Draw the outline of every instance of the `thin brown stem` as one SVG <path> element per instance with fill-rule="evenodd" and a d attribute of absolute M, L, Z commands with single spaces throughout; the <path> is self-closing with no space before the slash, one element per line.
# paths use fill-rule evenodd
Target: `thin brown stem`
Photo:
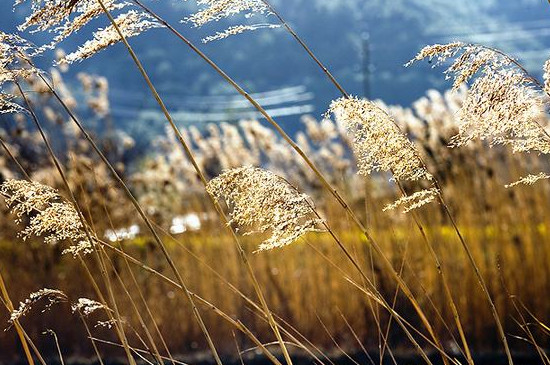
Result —
<path fill-rule="evenodd" d="M 14 326 L 18 335 L 20 341 L 26 358 L 29 365 L 34 365 L 34 361 L 30 352 L 28 344 L 24 334 L 23 329 L 20 324 L 18 318 L 14 322 Z M 0 271 L 0 292 L 2 296 L 4 302 L 7 308 L 10 313 L 14 311 L 14 308 L 8 292 L 2 275 L 1 270 Z"/>
<path fill-rule="evenodd" d="M 109 171 L 122 188 L 140 216 L 143 220 L 148 228 L 151 232 L 155 241 L 160 248 L 176 278 L 180 284 L 180 288 L 184 293 L 188 299 L 191 305 L 193 314 L 199 323 L 200 327 L 204 334 L 206 328 L 194 303 L 185 284 L 181 275 L 177 269 L 166 248 L 162 241 L 153 227 L 150 220 L 139 203 L 126 184 L 104 154 L 99 148 L 93 139 L 86 130 L 76 116 L 63 100 L 47 79 L 39 72 L 38 76 L 44 83 L 48 89 L 58 101 L 81 132 L 92 148 L 98 155 Z M 213 348 L 213 344 L 211 340 L 209 335 L 205 335 L 210 346 L 209 347 Z M 219 356 L 215 355 L 217 365 L 222 365 Z M 29 64 L 33 65 L 31 61 L 26 59 Z"/>
<path fill-rule="evenodd" d="M 98 0 L 104 12 L 117 32 L 142 76 L 146 82 L 155 99 L 161 108 L 172 129 L 176 135 L 188 158 L 195 170 L 205 188 L 207 185 L 207 181 L 195 158 L 191 149 L 184 139 L 181 133 L 175 124 L 170 114 L 165 105 L 136 54 L 109 11 L 104 5 L 102 0 Z M 234 239 L 237 249 L 251 279 L 256 293 L 268 317 L 269 323 L 280 345 L 284 357 L 288 365 L 292 365 L 292 361 L 279 330 L 272 316 L 266 300 L 246 254 L 239 241 L 234 231 L 229 225 L 229 221 L 215 197 L 208 193 L 210 199 L 221 218 L 223 223 L 229 228 Z M 205 333 L 215 357 L 219 358 L 208 335 L 205 327 L 204 329 Z"/>
<path fill-rule="evenodd" d="M 59 160 L 56 155 L 42 126 L 30 102 L 18 81 L 15 81 L 15 84 L 22 97 L 31 116 L 40 134 L 42 139 L 46 146 L 49 155 L 65 186 L 76 211 L 77 211 L 79 219 L 90 245 L 93 247 L 93 232 L 90 232 L 89 228 L 74 194 Z M 106 281 L 107 287 L 116 309 L 116 303 L 114 303 L 114 297 L 111 291 L 111 287 L 108 281 L 109 279 L 103 267 L 101 271 Z M 122 343 L 128 344 L 122 327 L 116 332 L 120 337 Z M 130 365 L 135 365 L 135 361 L 132 356 L 128 348 L 126 348 L 125 351 Z M 120 316 L 116 310 L 116 313 L 119 320 Z M 79 257 L 84 265 L 85 262 Z M 100 256 L 98 261 L 101 261 Z M 93 278 L 90 273 L 90 278 Z M 97 290 L 100 292 L 98 287 Z"/>
<path fill-rule="evenodd" d="M 358 227 L 381 258 L 386 268 L 398 283 L 410 300 L 412 293 L 405 282 L 398 276 L 395 270 L 381 248 L 364 225 L 350 207 L 349 205 L 339 192 L 328 180 L 315 164 L 306 154 L 290 137 L 282 128 L 267 112 L 257 101 L 230 77 L 215 63 L 205 54 L 201 51 L 191 42 L 161 17 L 146 6 L 139 0 L 131 0 L 157 20 L 187 45 L 222 76 L 238 93 L 244 97 L 262 114 L 278 133 L 300 156 L 313 171 L 321 183 L 336 199 L 352 220 Z M 427 318 L 418 305 L 414 305 L 420 316 L 423 323 L 429 331 L 431 336 L 435 336 L 434 341 L 439 342 L 428 321 Z"/>

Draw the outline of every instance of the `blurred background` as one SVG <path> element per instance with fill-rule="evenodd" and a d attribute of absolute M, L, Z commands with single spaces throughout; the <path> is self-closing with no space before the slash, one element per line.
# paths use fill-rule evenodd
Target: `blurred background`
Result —
<path fill-rule="evenodd" d="M 456 2 L 441 0 L 398 0 L 390 2 L 382 0 L 301 0 L 289 1 L 275 0 L 274 5 L 351 94 L 383 99 L 388 104 L 408 105 L 422 96 L 430 88 L 445 90 L 449 85 L 440 72 L 430 72 L 428 63 L 406 69 L 402 66 L 425 45 L 460 40 L 495 46 L 522 61 L 534 75 L 541 76 L 542 65 L 549 54 L 550 22 L 548 4 L 544 0 L 488 1 L 467 0 Z M 223 20 L 218 24 L 197 29 L 190 24 L 181 24 L 180 29 L 216 62 L 250 92 L 256 93 L 272 113 L 291 130 L 298 127 L 296 115 L 308 113 L 319 119 L 331 101 L 340 95 L 290 36 L 282 29 L 262 29 L 201 45 L 201 39 L 206 35 L 227 27 L 228 22 Z M 252 109 L 201 60 L 174 37 L 160 35 L 163 30 L 153 30 L 131 41 L 180 124 L 237 120 L 251 115 Z M 160 113 L 137 72 L 132 72 L 132 65 L 122 45 L 108 49 L 93 58 L 71 67 L 70 74 L 84 70 L 107 77 L 109 81 L 112 114 L 117 123 L 127 124 L 129 134 L 138 121 L 162 123 Z M 171 0 L 150 3 L 152 7 L 173 24 L 193 13 L 197 6 L 194 1 Z M 19 7 L 13 12 L 11 1 L 1 1 L 0 8 L 2 30 L 10 32 L 24 19 L 25 7 Z M 75 50 L 80 43 L 90 37 L 90 33 L 82 32 L 62 43 L 61 48 L 68 52 Z M 39 65 L 46 67 L 52 62 L 44 56 Z M 101 25 L 96 22 L 87 28 L 92 30 Z M 41 40 L 38 36 L 34 38 L 40 45 Z M 243 22 L 238 16 L 235 22 Z"/>
<path fill-rule="evenodd" d="M 518 59 L 534 77 L 542 79 L 542 67 L 550 54 L 550 6 L 545 0 L 391 0 L 272 0 L 273 4 L 350 94 L 382 100 L 426 160 L 429 170 L 443 184 L 443 191 L 485 277 L 516 353 L 535 354 L 525 341 L 519 307 L 528 309 L 527 321 L 550 323 L 550 304 L 545 293 L 550 292 L 550 187 L 547 183 L 508 189 L 503 186 L 529 173 L 550 170 L 546 155 L 514 154 L 506 147 L 490 148 L 486 142 L 474 141 L 467 148 L 447 148 L 459 125 L 457 115 L 466 95 L 465 87 L 452 94 L 445 76 L 425 61 L 405 69 L 404 65 L 425 45 L 459 40 L 493 46 Z M 125 50 L 119 43 L 82 62 L 52 71 L 54 52 L 46 52 L 34 61 L 47 72 L 64 99 L 74 110 L 157 225 L 191 289 L 245 323 L 266 342 L 273 340 L 269 329 L 228 286 L 226 280 L 252 298 L 255 294 L 234 249 L 232 239 L 215 213 L 172 131 L 165 130 L 166 120 Z M 457 357 L 457 335 L 438 272 L 412 217 L 397 210 L 382 212 L 383 207 L 400 195 L 387 172 L 365 177 L 358 175 L 349 137 L 341 124 L 322 118 L 330 103 L 341 95 L 284 29 L 260 29 L 204 44 L 201 39 L 233 24 L 243 24 L 242 16 L 197 28 L 183 20 L 198 9 L 195 1 L 167 0 L 145 2 L 197 45 L 263 105 L 348 200 L 353 210 L 375 233 L 394 267 L 398 268 L 427 313 L 448 352 Z M 378 284 L 385 298 L 395 298 L 395 308 L 415 326 L 421 326 L 412 308 L 373 255 L 362 236 L 303 161 L 228 84 L 180 41 L 159 28 L 129 39 L 195 153 L 201 169 L 211 179 L 225 169 L 246 165 L 261 166 L 280 174 L 312 197 L 316 205 Z M 377 354 L 382 336 L 375 326 L 391 323 L 390 316 L 378 314 L 372 301 L 350 287 L 339 270 L 359 280 L 357 273 L 327 235 L 311 234 L 295 245 L 251 256 L 255 271 L 272 307 L 331 357 L 343 357 L 341 349 L 357 354 L 362 345 Z M 88 209 L 84 213 L 100 237 L 120 247 L 165 275 L 172 275 L 159 250 L 119 186 L 47 89 L 32 75 L 23 86 L 53 142 L 77 199 Z M 41 237 L 23 242 L 13 216 L 1 201 L 0 206 L 0 267 L 15 304 L 42 287 L 61 288 L 72 299 L 95 296 L 78 262 L 62 252 L 62 245 L 45 245 Z M 436 203 L 417 211 L 440 258 L 446 264 L 465 331 L 475 354 L 492 353 L 502 360 L 502 350 L 488 305 L 447 217 Z M 129 322 L 138 328 L 139 310 L 132 311 L 132 296 L 141 289 L 170 348 L 176 354 L 204 354 L 206 346 L 185 301 L 167 284 L 112 254 L 112 277 L 131 284 L 131 295 L 119 289 L 116 298 Z M 62 195 L 67 193 L 28 114 L 0 115 L 0 135 L 33 179 L 59 189 Z M 52 337 L 43 333 L 47 327 L 57 331 L 64 355 L 91 358 L 94 353 L 83 328 L 65 303 L 48 312 L 34 311 L 22 320 L 44 354 L 58 361 Z M 206 308 L 205 320 L 223 354 L 236 358 L 233 329 Z M 0 1 L 0 30 L 13 33 L 28 13 L 28 4 L 12 9 L 13 1 Z M 11 365 L 22 359 L 15 331 L 0 331 L 0 360 Z M 102 16 L 59 45 L 66 53 L 73 52 L 108 22 Z M 390 344 L 396 353 L 411 354 L 411 345 L 395 324 L 388 331 Z M 0 155 L 0 180 L 22 177 L 7 154 Z M 120 348 L 102 342 L 101 351 L 110 361 L 121 355 Z M 242 239 L 247 252 L 255 251 L 261 238 L 247 235 Z M 549 348 L 550 338 L 543 327 L 533 330 L 543 347 Z M 41 46 L 52 38 L 26 32 L 23 36 Z M 93 327 L 96 338 L 113 340 L 112 330 Z M 253 344 L 237 334 L 241 349 L 253 348 Z M 4 310 L 0 314 L 0 330 L 10 314 Z M 406 192 L 414 192 L 418 185 L 405 184 Z M 129 339 L 139 345 L 137 334 Z M 260 22 L 277 23 L 269 17 Z M 550 126 L 547 114 L 542 123 Z M 331 258 L 332 266 L 321 255 Z"/>

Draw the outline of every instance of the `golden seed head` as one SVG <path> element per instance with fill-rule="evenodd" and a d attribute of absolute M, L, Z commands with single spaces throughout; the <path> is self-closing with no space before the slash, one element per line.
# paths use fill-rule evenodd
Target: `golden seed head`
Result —
<path fill-rule="evenodd" d="M 259 168 L 248 166 L 225 171 L 209 182 L 207 188 L 208 192 L 216 198 L 223 198 L 230 208 L 231 221 L 246 229 L 252 230 L 248 233 L 259 232 L 268 232 L 272 235 L 259 246 L 259 250 L 267 250 L 288 245 L 292 243 L 307 232 L 321 231 L 317 228 L 324 222 L 317 217 L 307 195 L 301 193 L 283 178 L 269 171 Z"/>
<path fill-rule="evenodd" d="M 66 302 L 68 298 L 61 290 L 44 288 L 32 293 L 31 293 L 27 299 L 23 302 L 20 302 L 19 307 L 11 312 L 10 317 L 8 321 L 10 325 L 11 325 L 29 312 L 36 303 L 43 299 L 47 299 L 48 301 L 43 311 L 47 310 L 54 304 L 62 302 Z"/>
<path fill-rule="evenodd" d="M 343 124 L 347 130 L 352 140 L 352 146 L 355 153 L 360 174 L 368 175 L 375 171 L 384 171 L 391 172 L 395 180 L 417 180 L 422 179 L 431 180 L 432 176 L 426 169 L 414 145 L 399 129 L 390 115 L 377 105 L 367 100 L 354 97 L 350 98 L 341 98 L 332 102 L 330 106 L 329 112 L 334 113 L 339 124 Z"/>
<path fill-rule="evenodd" d="M 21 223 L 24 217 L 28 217 L 28 222 L 25 228 L 20 232 L 20 236 L 25 240 L 35 236 L 44 238 L 45 243 L 54 244 L 66 240 L 71 241 L 71 246 L 63 253 L 84 254 L 91 252 L 93 245 L 87 238 L 78 213 L 73 205 L 63 200 L 55 189 L 37 182 L 22 180 L 6 180 L 0 187 L 0 192 L 5 198 L 6 203 L 11 212 L 17 216 L 16 222 Z"/>
<path fill-rule="evenodd" d="M 77 51 L 69 54 L 59 62 L 73 63 L 77 61 L 81 61 L 92 56 L 108 47 L 121 41 L 121 38 L 115 27 L 112 24 L 107 27 L 94 32 L 94 39 L 86 41 Z M 136 36 L 149 29 L 161 26 L 152 17 L 144 13 L 133 10 L 127 12 L 116 17 L 115 22 L 124 36 L 128 38 Z"/>

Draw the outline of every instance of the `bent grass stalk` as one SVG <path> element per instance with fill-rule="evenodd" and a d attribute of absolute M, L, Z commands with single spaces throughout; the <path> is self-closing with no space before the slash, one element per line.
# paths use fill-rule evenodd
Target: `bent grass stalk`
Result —
<path fill-rule="evenodd" d="M 47 79 L 39 72 L 38 76 L 44 83 L 48 89 L 54 96 L 81 132 L 94 151 L 96 152 L 111 174 L 120 185 L 153 236 L 153 238 L 160 248 L 176 278 L 180 284 L 179 288 L 183 291 L 185 295 L 188 299 L 192 308 L 192 312 L 208 342 L 209 346 L 213 351 L 217 365 L 222 365 L 219 356 L 216 351 L 211 338 L 207 330 L 190 293 L 165 246 L 153 227 L 150 220 L 137 200 L 105 155 L 99 148 L 92 138 L 72 111 L 66 104 L 61 97 Z M 32 64 L 31 60 L 25 59 L 31 66 Z"/>
<path fill-rule="evenodd" d="M 193 153 L 183 138 L 181 133 L 175 124 L 165 105 L 140 61 L 109 11 L 104 5 L 102 0 L 97 0 L 111 23 L 113 25 L 136 65 L 149 87 L 171 127 L 175 133 L 187 156 L 206 189 L 207 181 L 195 159 Z M 247 271 L 251 279 L 256 292 L 268 318 L 271 327 L 276 337 L 288 365 L 292 365 L 292 361 L 284 342 L 280 334 L 278 327 L 273 318 L 253 270 L 234 230 L 230 227 L 229 222 L 223 210 L 215 198 L 211 194 L 207 193 L 222 221 L 230 230 L 240 256 L 247 269 Z"/>
<path fill-rule="evenodd" d="M 231 78 L 215 63 L 184 36 L 174 28 L 165 20 L 146 6 L 139 0 L 131 0 L 157 20 L 186 44 L 206 62 L 218 72 L 237 92 L 248 100 L 267 120 L 283 138 L 300 156 L 312 170 L 326 189 L 330 191 L 354 222 L 358 226 L 377 253 L 381 257 L 384 264 L 393 277 L 399 284 L 405 294 L 412 303 L 421 318 L 422 322 L 436 342 L 439 342 L 426 316 L 423 312 L 407 285 L 399 276 L 384 253 L 381 248 L 364 225 L 359 219 L 339 192 L 327 179 L 300 147 L 295 143 L 281 127 L 256 100 Z"/>
<path fill-rule="evenodd" d="M 23 99 L 28 110 L 40 134 L 42 139 L 46 146 L 49 155 L 65 186 L 83 227 L 87 238 L 93 248 L 92 232 L 90 232 L 87 224 L 74 194 L 70 186 L 61 164 L 56 156 L 41 124 L 33 108 L 21 86 L 16 79 L 14 82 Z M 96 252 L 102 275 L 106 283 L 107 289 L 115 309 L 115 314 L 117 318 L 115 325 L 116 331 L 122 343 L 126 345 L 125 350 L 130 365 L 136 365 L 135 361 L 130 352 L 124 330 L 120 324 L 120 315 L 114 301 L 114 296 L 110 282 L 103 263 L 99 254 L 94 250 Z M 79 261 L 85 266 L 87 271 L 89 271 L 84 261 L 80 255 L 78 255 Z M 98 286 L 94 285 L 99 296 L 102 297 L 101 292 Z M 90 273 L 90 279 L 94 282 L 92 275 Z M 101 300 L 105 304 L 105 299 Z"/>
<path fill-rule="evenodd" d="M 14 320 L 14 325 L 25 354 L 27 361 L 29 365 L 34 365 L 34 361 L 29 349 L 29 346 L 26 339 L 22 328 L 20 323 L 18 319 Z M 1 270 L 0 269 L 0 292 L 2 296 L 4 304 L 10 313 L 14 311 L 14 308 L 8 292 L 2 275 Z"/>

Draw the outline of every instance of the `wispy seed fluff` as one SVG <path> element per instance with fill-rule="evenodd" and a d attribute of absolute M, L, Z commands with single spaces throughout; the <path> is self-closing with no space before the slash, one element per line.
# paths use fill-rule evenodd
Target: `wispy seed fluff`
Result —
<path fill-rule="evenodd" d="M 202 26 L 210 22 L 217 21 L 239 14 L 243 14 L 248 17 L 254 14 L 263 14 L 268 12 L 268 8 L 264 2 L 260 0 L 198 0 L 197 3 L 201 9 L 184 20 L 191 22 L 198 27 Z"/>
<path fill-rule="evenodd" d="M 518 181 L 505 185 L 506 188 L 509 188 L 514 187 L 521 184 L 528 185 L 532 185 L 539 181 L 540 180 L 549 179 L 550 175 L 545 174 L 547 173 L 540 172 L 539 174 L 535 175 L 530 174 L 526 176 L 519 179 Z"/>
<path fill-rule="evenodd" d="M 77 312 L 86 317 L 90 316 L 93 313 L 98 310 L 103 310 L 112 312 L 112 310 L 103 304 L 94 300 L 86 298 L 79 298 L 77 302 L 71 305 L 71 309 L 73 313 Z"/>
<path fill-rule="evenodd" d="M 11 325 L 29 312 L 36 303 L 44 299 L 48 301 L 43 310 L 43 312 L 49 309 L 53 305 L 57 303 L 66 302 L 68 298 L 63 292 L 59 290 L 53 289 L 44 288 L 36 292 L 31 293 L 25 301 L 20 303 L 18 308 L 11 312 L 8 322 Z"/>
<path fill-rule="evenodd" d="M 53 34 L 54 38 L 50 43 L 38 48 L 37 53 L 53 48 L 60 42 L 86 25 L 94 19 L 102 15 L 103 10 L 98 0 L 50 0 L 44 1 L 32 0 L 31 14 L 17 27 L 21 31 L 30 30 L 33 32 L 46 31 Z M 131 4 L 127 2 L 115 0 L 103 0 L 104 6 L 110 11 L 119 10 Z M 23 4 L 29 0 L 18 0 L 15 5 Z"/>
<path fill-rule="evenodd" d="M 264 15 L 270 13 L 266 4 L 261 0 L 198 0 L 197 3 L 201 9 L 183 20 L 187 22 L 191 22 L 195 27 L 200 27 L 212 22 L 216 22 L 222 19 L 231 17 L 240 14 L 244 15 L 247 19 L 257 15 Z M 231 35 L 239 34 L 249 30 L 255 30 L 263 28 L 275 28 L 280 26 L 276 24 L 250 24 L 246 25 L 238 25 L 230 27 L 223 31 L 218 32 L 214 35 L 203 38 L 204 43 L 211 41 L 225 38 Z"/>
<path fill-rule="evenodd" d="M 86 41 L 78 50 L 67 55 L 64 59 L 60 60 L 60 63 L 71 63 L 84 60 L 103 50 L 108 47 L 121 41 L 121 38 L 113 24 L 103 29 L 100 29 L 93 34 L 94 39 Z M 115 22 L 125 38 L 136 36 L 149 29 L 153 28 L 160 27 L 160 24 L 147 14 L 133 10 L 127 12 L 116 17 Z"/>
<path fill-rule="evenodd" d="M 34 236 L 39 236 L 44 238 L 45 243 L 53 244 L 67 240 L 72 244 L 64 253 L 81 254 L 91 253 L 92 245 L 87 238 L 78 214 L 73 205 L 63 200 L 56 190 L 40 183 L 23 180 L 10 180 L 5 181 L 0 187 L 0 192 L 4 197 L 7 205 L 11 212 L 17 216 L 16 223 L 22 223 L 24 217 L 28 217 L 28 222 L 25 228 L 19 233 L 24 241 Z"/>
<path fill-rule="evenodd" d="M 267 232 L 272 235 L 259 245 L 259 250 L 267 250 L 291 244 L 305 233 L 322 231 L 317 227 L 323 224 L 323 220 L 318 218 L 314 212 L 308 196 L 299 192 L 283 178 L 269 171 L 259 168 L 249 166 L 227 170 L 209 182 L 207 188 L 208 192 L 218 199 L 223 198 L 227 203 L 230 209 L 231 222 L 249 230 L 248 234 L 258 232 Z"/>
<path fill-rule="evenodd" d="M 329 112 L 334 114 L 338 123 L 344 126 L 352 139 L 352 146 L 357 159 L 359 174 L 368 175 L 375 171 L 383 171 L 392 172 L 395 180 L 417 180 L 422 179 L 431 180 L 432 176 L 426 169 L 412 142 L 400 131 L 389 114 L 371 101 L 354 97 L 349 98 L 341 98 L 334 101 L 330 104 Z"/>
<path fill-rule="evenodd" d="M 332 102 L 329 109 L 329 113 L 334 113 L 336 121 L 346 129 L 351 139 L 353 150 L 356 156 L 359 174 L 368 175 L 376 171 L 390 171 L 395 181 L 409 180 L 413 181 L 418 180 L 432 181 L 433 177 L 427 170 L 420 156 L 413 143 L 400 131 L 392 117 L 384 110 L 374 103 L 368 100 L 352 97 L 338 99 Z M 422 206 L 434 200 L 438 193 L 437 189 L 432 188 L 419 191 L 409 196 L 404 197 L 387 206 L 384 210 L 393 209 L 403 205 L 405 213 Z"/>
<path fill-rule="evenodd" d="M 14 102 L 15 96 L 9 93 L 4 91 L 5 84 L 12 82 L 30 75 L 36 70 L 25 64 L 21 64 L 22 59 L 28 51 L 32 49 L 31 45 L 25 40 L 20 37 L 0 31 L 0 114 L 19 112 L 24 109 Z"/>
<path fill-rule="evenodd" d="M 383 210 L 384 211 L 395 209 L 399 207 L 403 207 L 403 213 L 407 213 L 413 210 L 421 207 L 431 202 L 436 198 L 439 193 L 439 190 L 435 188 L 428 188 L 403 197 L 395 201 L 394 203 L 386 205 Z"/>
<path fill-rule="evenodd" d="M 532 79 L 507 56 L 496 50 L 478 45 L 451 43 L 447 45 L 437 45 L 425 47 L 410 63 L 425 58 L 437 58 L 439 65 L 450 57 L 456 58 L 445 71 L 447 77 L 454 79 L 453 88 L 457 88 L 464 83 L 470 82 L 470 88 L 459 113 L 459 134 L 453 138 L 452 145 L 457 146 L 463 145 L 476 138 L 487 140 L 492 144 L 510 145 L 515 153 L 533 151 L 550 154 L 550 138 L 539 122 L 543 114 L 544 101 L 540 92 L 535 90 Z"/>
<path fill-rule="evenodd" d="M 269 28 L 277 28 L 279 25 L 269 24 L 255 24 L 253 25 L 238 25 L 230 27 L 223 31 L 218 32 L 214 35 L 208 36 L 202 39 L 202 43 L 207 43 L 212 41 L 219 40 L 226 38 L 230 36 L 239 34 L 243 33 L 247 31 L 252 31 L 260 29 Z"/>

